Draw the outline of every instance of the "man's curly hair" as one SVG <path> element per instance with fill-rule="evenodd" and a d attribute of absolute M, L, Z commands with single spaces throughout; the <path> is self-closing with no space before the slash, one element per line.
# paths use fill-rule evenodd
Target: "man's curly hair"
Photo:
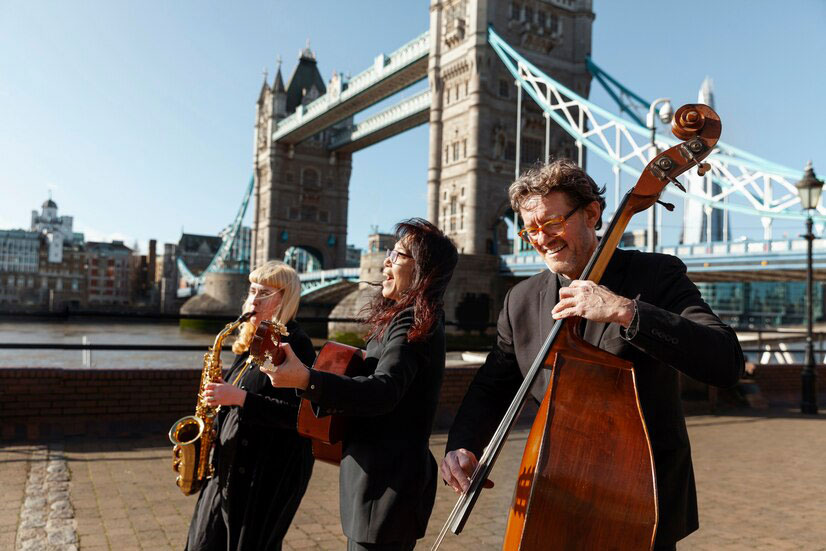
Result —
<path fill-rule="evenodd" d="M 554 191 L 559 191 L 566 194 L 573 206 L 584 206 L 598 200 L 600 207 L 600 217 L 594 229 L 599 230 L 602 225 L 601 215 L 607 205 L 604 197 L 605 187 L 600 189 L 590 176 L 573 161 L 566 159 L 559 159 L 546 164 L 539 164 L 526 171 L 514 182 L 510 186 L 508 192 L 511 206 L 517 213 L 531 197 L 543 197 Z"/>

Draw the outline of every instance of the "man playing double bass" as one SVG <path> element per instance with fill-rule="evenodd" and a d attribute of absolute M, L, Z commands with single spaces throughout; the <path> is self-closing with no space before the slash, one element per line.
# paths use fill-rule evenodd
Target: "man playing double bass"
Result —
<path fill-rule="evenodd" d="M 521 282 L 507 293 L 497 324 L 497 342 L 471 384 L 451 429 L 441 470 L 442 478 L 457 491 L 465 491 L 478 459 L 556 320 L 574 316 L 584 318 L 583 340 L 634 363 L 639 401 L 649 435 L 655 463 L 659 517 L 654 550 L 676 549 L 676 542 L 698 528 L 696 492 L 688 438 L 680 399 L 678 371 L 702 382 L 723 388 L 734 385 L 744 369 L 744 359 L 735 333 L 714 314 L 686 275 L 686 267 L 676 256 L 616 250 L 599 285 L 579 279 L 598 243 L 597 234 L 605 204 L 604 193 L 584 171 L 569 160 L 559 160 L 528 171 L 509 187 L 509 197 L 514 210 L 520 213 L 526 227 L 520 234 L 541 256 L 549 269 Z M 538 402 L 542 400 L 549 381 L 549 371 L 544 369 L 531 393 Z"/>

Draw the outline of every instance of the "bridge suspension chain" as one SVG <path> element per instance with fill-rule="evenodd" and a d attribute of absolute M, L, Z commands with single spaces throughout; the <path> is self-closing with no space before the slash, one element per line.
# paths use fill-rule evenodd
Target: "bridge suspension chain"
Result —
<path fill-rule="evenodd" d="M 180 275 L 188 284 L 197 288 L 203 285 L 207 273 L 216 272 L 234 271 L 229 265 L 228 261 L 231 253 L 232 248 L 236 241 L 245 214 L 254 189 L 254 175 L 251 177 L 241 204 L 237 213 L 232 223 L 223 233 L 222 241 L 216 253 L 208 265 L 200 275 L 195 276 L 186 265 L 182 257 L 178 256 L 176 260 L 177 265 Z"/>
<path fill-rule="evenodd" d="M 644 99 L 623 86 L 588 59 L 588 66 L 602 85 L 609 82 L 618 88 L 608 92 L 620 105 L 621 110 L 634 120 L 624 119 L 583 98 L 543 72 L 515 50 L 490 27 L 487 40 L 524 91 L 541 107 L 545 114 L 576 140 L 578 147 L 585 148 L 610 164 L 617 178 L 620 171 L 637 179 L 650 159 L 653 146 L 650 141 L 651 129 L 642 125 L 637 110 L 641 105 L 648 106 Z M 800 202 L 794 182 L 802 177 L 802 172 L 776 164 L 719 141 L 716 148 L 706 160 L 711 166 L 710 174 L 713 183 L 718 184 L 716 192 L 700 190 L 685 194 L 668 187 L 666 191 L 698 202 L 709 207 L 761 217 L 769 240 L 772 219 L 791 219 L 804 220 L 808 215 L 800 210 Z M 656 147 L 663 150 L 677 143 L 674 137 L 655 134 Z M 814 218 L 820 227 L 826 222 L 826 208 L 821 200 Z"/>

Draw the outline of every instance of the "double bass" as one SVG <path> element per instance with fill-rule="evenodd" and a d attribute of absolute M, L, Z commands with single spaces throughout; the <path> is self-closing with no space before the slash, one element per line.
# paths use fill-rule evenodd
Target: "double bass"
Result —
<path fill-rule="evenodd" d="M 636 389 L 633 364 L 585 342 L 580 334 L 581 318 L 573 317 L 556 321 L 474 471 L 468 489 L 459 498 L 432 549 L 437 549 L 448 530 L 460 534 L 514 423 L 542 369 L 550 369 L 550 380 L 527 440 L 508 517 L 503 550 L 592 549 L 649 550 L 654 546 L 658 517 L 657 493 L 653 456 Z M 675 178 L 695 166 L 701 175 L 710 169 L 704 161 L 716 144 L 722 131 L 719 117 L 709 106 L 689 103 L 675 112 L 672 133 L 683 141 L 652 158 L 635 185 L 624 197 L 580 278 L 598 284 L 632 216 L 656 204 L 665 186 L 671 183 L 686 191 Z M 670 211 L 674 206 L 662 203 Z"/>

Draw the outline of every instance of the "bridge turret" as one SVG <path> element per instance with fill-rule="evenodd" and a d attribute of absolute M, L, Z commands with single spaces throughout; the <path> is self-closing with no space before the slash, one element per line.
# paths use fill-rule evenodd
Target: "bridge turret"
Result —
<path fill-rule="evenodd" d="M 314 99 L 326 93 L 326 87 L 318 69 L 315 55 L 310 48 L 308 40 L 307 46 L 299 52 L 299 62 L 290 78 L 286 93 L 286 111 L 288 114 L 294 112 L 298 106 L 304 103 L 306 95 L 312 95 Z"/>
<path fill-rule="evenodd" d="M 287 93 L 283 81 L 281 71 L 281 60 L 279 56 L 277 63 L 277 67 L 276 74 L 272 88 L 273 96 L 273 114 L 277 121 L 279 120 L 287 115 L 286 105 L 287 99 Z"/>
<path fill-rule="evenodd" d="M 351 162 L 351 153 L 331 151 L 328 146 L 330 137 L 337 129 L 338 125 L 320 131 L 295 143 L 286 143 L 272 138 L 282 120 L 328 92 L 319 70 L 315 55 L 308 45 L 299 52 L 298 63 L 285 87 L 281 74 L 280 59 L 277 63 L 275 78 L 270 90 L 266 116 L 270 128 L 263 140 L 260 130 L 265 127 L 259 113 L 258 133 L 260 142 L 256 150 L 255 163 L 255 216 L 252 233 L 252 265 L 256 266 L 270 259 L 290 260 L 310 255 L 315 261 L 307 264 L 325 269 L 343 267 L 346 263 L 346 235 L 348 190 Z M 352 117 L 338 124 L 352 124 Z"/>
<path fill-rule="evenodd" d="M 270 94 L 271 90 L 268 81 L 268 74 L 266 69 L 264 69 L 263 74 L 263 81 L 258 100 L 258 105 L 260 106 L 264 104 Z"/>
<path fill-rule="evenodd" d="M 591 29 L 594 18 L 591 0 L 522 0 L 510 2 L 493 2 L 486 0 L 431 0 L 431 47 L 428 74 L 431 85 L 430 141 L 431 145 L 428 175 L 428 219 L 444 229 L 463 254 L 499 254 L 510 252 L 513 240 L 507 228 L 513 217 L 506 195 L 507 188 L 514 177 L 517 153 L 515 112 L 518 95 L 513 78 L 487 43 L 487 29 L 491 23 L 504 38 L 535 65 L 576 92 L 587 96 L 591 78 L 585 66 L 585 57 L 591 50 Z M 520 141 L 520 171 L 545 156 L 545 120 L 538 108 L 524 100 Z M 550 132 L 548 149 L 551 156 L 577 159 L 575 142 L 555 125 Z"/>

